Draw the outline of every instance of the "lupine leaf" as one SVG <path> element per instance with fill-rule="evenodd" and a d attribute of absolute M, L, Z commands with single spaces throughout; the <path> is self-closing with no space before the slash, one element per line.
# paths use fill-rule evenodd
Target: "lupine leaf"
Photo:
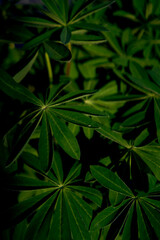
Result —
<path fill-rule="evenodd" d="M 126 220 L 122 235 L 122 240 L 126 240 L 126 239 L 130 240 L 132 236 L 131 237 L 132 222 L 133 218 L 134 206 L 134 202 L 133 202 L 128 212 L 127 216 L 127 220 Z"/>
<path fill-rule="evenodd" d="M 66 153 L 70 155 L 72 158 L 80 160 L 80 151 L 78 143 L 76 139 L 69 129 L 68 128 L 63 121 L 58 118 L 57 117 L 54 113 L 50 112 L 47 115 L 48 117 L 51 129 L 52 129 L 53 135 L 56 139 L 58 143 L 63 149 Z"/>
<path fill-rule="evenodd" d="M 66 204 L 68 215 L 70 226 L 72 226 L 71 231 L 74 239 L 79 240 L 83 239 L 87 239 L 89 240 L 91 239 L 90 236 L 88 229 L 89 226 L 87 226 L 88 224 L 87 225 L 88 220 L 91 220 L 92 216 L 91 210 L 88 204 L 86 202 L 87 208 L 86 208 L 85 204 L 81 205 L 82 203 L 78 202 L 81 200 L 72 194 L 67 190 L 66 190 L 64 195 L 65 197 Z"/>
<path fill-rule="evenodd" d="M 34 26 L 35 25 L 37 27 L 56 27 L 60 26 L 59 24 L 55 23 L 52 21 L 47 20 L 47 19 L 32 17 L 19 17 L 18 20 L 19 21 L 23 22 L 30 26 Z"/>
<path fill-rule="evenodd" d="M 62 30 L 60 37 L 61 41 L 63 44 L 68 44 L 66 43 L 70 42 L 71 36 L 71 32 L 68 27 L 64 27 Z"/>
<path fill-rule="evenodd" d="M 101 127 L 95 130 L 107 138 L 127 148 L 129 147 L 129 145 L 126 140 L 122 137 L 122 134 L 111 129 L 107 127 L 103 126 L 104 127 Z"/>
<path fill-rule="evenodd" d="M 145 239 L 149 240 L 150 238 L 149 234 L 148 233 L 146 224 L 144 220 L 144 216 L 143 215 L 139 204 L 137 202 L 137 215 L 138 225 L 138 229 L 140 237 L 140 239 L 145 240 Z"/>
<path fill-rule="evenodd" d="M 22 152 L 29 141 L 32 135 L 39 124 L 41 118 L 37 118 L 39 119 L 34 120 L 34 122 L 30 124 L 29 125 L 28 127 L 23 129 L 23 132 L 19 138 L 16 142 L 13 147 L 13 149 L 10 154 L 6 164 L 6 167 L 9 167 L 12 163 L 16 161 Z"/>
<path fill-rule="evenodd" d="M 34 52 L 29 59 L 26 60 L 29 60 L 27 64 L 25 64 L 25 66 L 18 72 L 14 75 L 13 79 L 18 83 L 22 80 L 23 80 L 23 79 L 28 73 L 31 69 L 36 60 L 38 55 L 38 51 L 35 52 L 37 53 Z"/>
<path fill-rule="evenodd" d="M 53 143 L 52 141 L 50 127 L 48 121 L 46 112 L 44 110 L 42 121 L 41 131 L 40 135 L 39 146 L 39 159 L 42 171 L 47 172 L 48 172 L 52 165 L 52 159 L 53 147 Z"/>
<path fill-rule="evenodd" d="M 94 94 L 95 92 L 95 90 L 79 90 L 72 92 L 65 95 L 61 97 L 55 101 L 54 100 L 54 105 L 60 105 L 60 103 L 63 104 L 67 102 L 72 102 L 70 101 L 81 99 L 90 95 Z"/>
<path fill-rule="evenodd" d="M 58 4 L 57 0 L 42 0 L 46 6 L 50 11 L 52 13 L 57 17 L 57 20 L 58 18 L 60 22 L 62 21 L 63 23 L 62 13 L 59 3 Z"/>
<path fill-rule="evenodd" d="M 51 59 L 53 59 L 57 61 L 69 61 L 71 58 L 71 53 L 68 49 L 67 47 L 60 43 L 55 42 L 51 42 L 51 41 L 49 42 L 45 42 L 44 46 L 45 46 L 46 51 Z"/>
<path fill-rule="evenodd" d="M 49 111 L 52 112 L 57 115 L 63 119 L 67 121 L 81 126 L 92 127 L 94 128 L 99 127 L 99 123 L 96 122 L 90 118 L 80 113 L 66 110 L 58 109 L 53 108 L 53 109 Z"/>
<path fill-rule="evenodd" d="M 84 44 L 98 44 L 106 42 L 106 40 L 103 36 L 93 35 L 89 34 L 91 35 L 74 34 L 72 34 L 71 41 L 71 43 L 79 45 Z"/>
<path fill-rule="evenodd" d="M 104 3 L 101 3 L 97 4 L 90 9 L 88 10 L 83 14 L 83 13 L 74 20 L 72 20 L 72 24 L 73 23 L 77 22 L 85 18 L 90 15 L 102 10 L 103 9 L 107 8 L 109 6 L 116 1 L 114 1 L 114 0 L 112 1 L 108 1 Z"/>
<path fill-rule="evenodd" d="M 106 227 L 104 226 L 108 225 L 113 222 L 116 218 L 120 209 L 124 207 L 129 201 L 130 200 L 126 200 L 124 201 L 119 205 L 115 207 L 111 206 L 108 207 L 103 210 L 99 213 L 97 215 L 92 222 L 90 230 L 92 231 L 98 228 L 100 229 L 101 228 Z"/>
<path fill-rule="evenodd" d="M 49 213 L 49 211 L 51 212 L 54 200 L 56 197 L 57 193 L 54 193 L 52 197 L 47 200 L 43 205 L 41 205 L 37 212 L 32 219 L 27 229 L 25 236 L 25 240 L 34 240 L 42 238 L 42 236 L 38 236 L 40 231 L 40 228 L 42 232 L 43 224 L 47 224 L 46 218 Z M 49 226 L 48 227 L 49 229 Z"/>
<path fill-rule="evenodd" d="M 158 238 L 160 238 L 160 233 L 159 229 L 160 227 L 160 213 L 153 207 L 143 201 L 144 202 L 141 202 L 142 207 L 144 210 L 154 230 Z"/>
<path fill-rule="evenodd" d="M 51 37 L 51 35 L 58 29 L 54 28 L 56 29 L 49 30 L 44 33 L 42 33 L 38 36 L 35 37 L 28 41 L 24 44 L 23 49 L 26 50 L 30 48 L 34 48 L 41 44 L 46 40 L 49 40 L 47 39 Z"/>
<path fill-rule="evenodd" d="M 118 176 L 110 170 L 108 169 L 97 165 L 89 167 L 91 168 L 91 172 L 98 182 L 105 187 L 109 189 L 111 189 L 127 196 L 133 196 L 133 194 L 132 192 L 126 184 L 121 180 L 119 176 Z"/>
<path fill-rule="evenodd" d="M 0 71 L 0 80 L 1 90 L 11 97 L 17 99 L 21 101 L 21 100 L 27 102 L 37 105 L 42 105 L 41 99 L 40 101 L 34 94 L 33 94 L 23 86 L 15 82 L 15 80 L 8 74 L 5 71 L 1 70 Z"/>

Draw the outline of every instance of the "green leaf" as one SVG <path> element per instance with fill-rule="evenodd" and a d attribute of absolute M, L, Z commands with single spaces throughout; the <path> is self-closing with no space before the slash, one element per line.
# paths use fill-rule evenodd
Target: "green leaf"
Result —
<path fill-rule="evenodd" d="M 66 43 L 70 42 L 71 36 L 71 32 L 68 27 L 64 27 L 62 30 L 60 37 L 60 39 L 63 44 L 68 44 Z"/>
<path fill-rule="evenodd" d="M 121 56 L 122 54 L 123 56 L 123 52 L 118 42 L 118 41 L 112 32 L 105 32 L 103 33 L 106 38 L 106 39 L 114 50 L 118 53 L 117 54 Z"/>
<path fill-rule="evenodd" d="M 46 219 L 49 214 L 49 212 L 51 212 L 53 204 L 53 202 L 57 195 L 57 193 L 56 192 L 53 196 L 48 199 L 45 203 L 41 205 L 37 212 L 32 219 L 27 229 L 25 236 L 25 240 L 31 240 L 42 239 L 42 235 L 40 235 L 40 233 L 43 228 L 44 231 L 43 227 L 44 223 L 46 226 L 47 222 Z M 49 229 L 49 224 L 48 227 Z"/>
<path fill-rule="evenodd" d="M 84 202 L 85 201 L 79 198 L 75 195 L 73 195 L 70 191 L 66 190 L 65 190 L 64 194 L 65 198 L 68 215 L 70 226 L 72 226 L 71 231 L 74 239 L 78 240 L 85 239 L 91 240 L 90 235 L 88 230 L 90 221 L 91 221 L 92 215 L 92 211 L 90 205 Z"/>
<path fill-rule="evenodd" d="M 125 223 L 122 235 L 122 240 L 127 240 L 125 239 L 129 240 L 132 239 L 131 232 L 132 227 L 132 223 L 134 208 L 134 202 L 133 202 L 129 210 L 127 215 L 127 219 Z"/>
<path fill-rule="evenodd" d="M 72 34 L 71 41 L 72 44 L 80 45 L 83 44 L 98 44 L 106 42 L 106 38 L 105 40 L 104 37 L 99 35 L 100 36 L 96 35 L 90 35 L 92 34 L 88 35 L 76 34 Z"/>
<path fill-rule="evenodd" d="M 51 240 L 70 240 L 71 238 L 71 228 L 69 222 L 67 210 L 65 200 L 63 191 L 60 191 L 59 195 L 56 202 L 51 224 L 48 239 Z"/>
<path fill-rule="evenodd" d="M 75 163 L 70 170 L 64 182 L 66 184 L 70 184 L 68 183 L 74 182 L 75 178 L 77 178 L 80 174 L 82 165 L 77 163 Z"/>
<path fill-rule="evenodd" d="M 134 14 L 132 14 L 123 10 L 119 10 L 115 12 L 114 15 L 114 16 L 118 16 L 122 17 L 127 18 L 135 22 L 139 22 L 139 21 Z"/>
<path fill-rule="evenodd" d="M 67 102 L 70 102 L 76 100 L 81 99 L 90 95 L 94 94 L 95 92 L 95 90 L 76 90 L 78 91 L 71 92 L 61 97 L 52 103 L 56 106 L 57 105 L 63 104 Z"/>
<path fill-rule="evenodd" d="M 88 10 L 83 14 L 83 13 L 79 16 L 73 17 L 76 19 L 72 19 L 70 22 L 74 23 L 86 18 L 87 17 L 90 15 L 91 15 L 108 7 L 113 3 L 115 2 L 114 0 L 112 1 L 108 1 L 104 3 L 101 3 L 97 4 Z"/>
<path fill-rule="evenodd" d="M 71 53 L 66 46 L 60 43 L 55 42 L 51 41 L 53 42 L 49 41 L 51 42 L 46 42 L 44 43 L 45 49 L 51 59 L 53 59 L 57 61 L 68 61 L 70 60 L 72 56 L 71 57 Z"/>
<path fill-rule="evenodd" d="M 72 9 L 70 15 L 70 22 L 71 22 L 76 18 L 90 5 L 96 1 L 94 0 L 77 0 L 76 3 L 77 4 L 73 4 Z"/>
<path fill-rule="evenodd" d="M 160 95 L 160 87 L 159 87 L 152 82 L 149 78 L 146 71 L 139 65 L 135 63 L 131 62 L 130 65 L 130 69 L 132 73 L 133 76 L 129 76 L 130 80 L 137 84 L 139 86 L 140 86 L 145 89 L 156 94 Z"/>
<path fill-rule="evenodd" d="M 125 139 L 123 139 L 122 134 L 111 129 L 105 126 L 101 127 L 95 130 L 104 136 L 105 137 L 123 146 L 127 148 L 129 148 L 129 145 Z"/>
<path fill-rule="evenodd" d="M 149 132 L 148 129 L 144 129 L 136 139 L 135 138 L 134 144 L 136 147 L 142 144 L 143 142 L 143 141 L 147 140 L 145 139 L 149 136 Z"/>
<path fill-rule="evenodd" d="M 13 148 L 10 155 L 9 156 L 8 161 L 7 159 L 6 167 L 8 167 L 14 162 L 15 162 L 23 151 L 30 139 L 35 130 L 39 124 L 39 123 L 41 119 L 41 117 L 38 118 L 31 123 L 29 123 L 27 127 L 24 127 L 24 130 L 23 128 L 21 134 L 18 139 L 15 143 L 14 142 Z"/>
<path fill-rule="evenodd" d="M 140 239 L 145 240 L 150 240 L 150 237 L 148 233 L 146 224 L 144 218 L 144 217 L 141 210 L 139 203 L 136 204 L 137 210 L 137 215 L 138 229 L 140 237 Z"/>
<path fill-rule="evenodd" d="M 142 199 L 151 205 L 158 209 L 160 209 L 160 201 L 158 200 L 152 199 L 148 197 L 142 197 L 144 198 Z"/>
<path fill-rule="evenodd" d="M 62 10 L 58 1 L 56 0 L 42 0 L 51 13 L 56 16 L 57 20 L 61 23 L 63 24 L 64 23 L 63 19 Z"/>
<path fill-rule="evenodd" d="M 66 110 L 58 109 L 53 108 L 53 109 L 49 111 L 52 112 L 60 117 L 65 120 L 72 123 L 82 126 L 90 127 L 95 128 L 99 127 L 99 123 L 96 122 L 90 118 L 80 113 Z"/>
<path fill-rule="evenodd" d="M 111 189 L 122 194 L 126 196 L 133 196 L 133 194 L 131 190 L 129 188 L 121 179 L 121 178 L 110 170 L 108 169 L 97 165 L 90 167 L 92 175 L 93 175 L 100 184 L 109 189 Z"/>
<path fill-rule="evenodd" d="M 38 145 L 39 151 L 39 158 L 40 164 L 42 171 L 47 172 L 49 171 L 52 165 L 52 159 L 53 147 L 53 143 L 52 141 L 50 127 L 48 121 L 46 112 L 44 111 L 42 120 L 41 133 L 40 131 L 39 147 Z"/>
<path fill-rule="evenodd" d="M 160 86 L 160 68 L 158 68 L 154 67 L 153 69 L 148 71 L 149 74 L 154 82 L 159 86 Z"/>
<path fill-rule="evenodd" d="M 49 95 L 46 102 L 47 103 L 51 101 L 53 101 L 53 99 L 55 99 L 65 88 L 66 87 L 71 83 L 69 80 L 70 79 L 65 79 L 67 80 L 63 81 L 56 85 L 55 83 L 53 88 L 53 85 L 49 90 Z"/>
<path fill-rule="evenodd" d="M 144 12 L 146 0 L 140 0 L 142 1 L 134 0 L 133 1 L 133 5 L 135 8 L 137 12 L 139 12 L 144 18 Z"/>
<path fill-rule="evenodd" d="M 159 181 L 160 179 L 160 161 L 159 157 L 160 153 L 160 149 L 159 146 L 145 145 L 147 146 L 139 147 L 135 147 L 134 146 L 133 151 L 137 153 L 141 158 L 148 166 L 152 171 Z"/>
<path fill-rule="evenodd" d="M 115 207 L 111 206 L 108 207 L 103 210 L 99 213 L 97 215 L 93 220 L 91 226 L 90 230 L 93 231 L 98 228 L 99 229 L 104 227 L 108 225 L 114 221 L 120 214 L 118 214 L 120 209 L 125 207 L 125 206 L 129 201 L 130 200 L 126 200 L 124 201 L 119 205 Z"/>
<path fill-rule="evenodd" d="M 78 192 L 82 193 L 82 195 L 89 199 L 96 204 L 96 205 L 100 207 L 102 203 L 102 193 L 101 195 L 100 191 L 97 190 L 92 188 L 79 186 L 72 186 L 69 188 L 77 190 Z"/>
<path fill-rule="evenodd" d="M 22 80 L 23 80 L 24 77 L 28 74 L 36 60 L 39 53 L 37 50 L 35 54 L 35 52 L 32 54 L 31 55 L 27 60 L 27 64 L 25 64 L 25 65 L 19 72 L 14 75 L 13 79 L 18 83 Z"/>
<path fill-rule="evenodd" d="M 57 151 L 54 151 L 54 154 L 52 167 L 57 178 L 60 184 L 64 183 L 63 182 L 63 170 L 62 163 L 60 155 Z"/>
<path fill-rule="evenodd" d="M 115 55 L 114 52 L 113 52 L 109 49 L 106 48 L 106 47 L 99 45 L 85 45 L 82 47 L 90 53 L 94 54 L 94 55 L 103 57 L 108 58 L 113 57 Z"/>
<path fill-rule="evenodd" d="M 95 32 L 102 31 L 106 31 L 108 30 L 104 27 L 96 24 L 90 23 L 82 22 L 80 23 L 76 23 L 71 26 L 75 27 L 77 29 L 84 29 L 92 31 L 97 31 Z"/>
<path fill-rule="evenodd" d="M 143 208 L 150 222 L 150 223 L 152 226 L 158 238 L 160 238 L 160 230 L 159 232 L 160 226 L 160 215 L 159 211 L 158 211 L 153 207 L 143 201 L 141 201 L 142 208 Z"/>
<path fill-rule="evenodd" d="M 57 185 L 55 185 L 50 181 L 46 182 L 39 179 L 28 176 L 18 175 L 11 177 L 6 180 L 4 184 L 7 189 L 22 190 L 31 190 L 46 189 L 55 188 L 53 187 Z"/>
<path fill-rule="evenodd" d="M 158 141 L 160 144 L 160 100 L 155 98 L 154 101 L 154 116 L 156 125 L 157 133 Z"/>
<path fill-rule="evenodd" d="M 124 199 L 126 197 L 118 192 L 114 191 L 110 189 L 109 192 L 109 200 L 111 204 L 111 205 L 116 206 L 118 204 L 120 204 Z"/>
<path fill-rule="evenodd" d="M 46 40 L 50 38 L 53 33 L 58 29 L 56 27 L 55 29 L 49 30 L 44 33 L 40 34 L 40 35 L 35 37 L 24 44 L 23 49 L 26 50 L 30 48 L 34 48 L 41 44 Z"/>
<path fill-rule="evenodd" d="M 53 190 L 46 190 L 48 191 L 39 194 L 35 196 L 28 198 L 30 199 L 25 200 L 22 202 L 18 203 L 12 207 L 8 208 L 5 214 L 6 216 L 10 216 L 8 217 L 10 218 L 4 219 L 3 225 L 5 226 L 9 226 L 9 225 L 14 223 L 14 224 L 19 222 L 26 218 L 28 216 L 33 212 L 40 206 L 48 199 L 53 195 Z"/>
<path fill-rule="evenodd" d="M 84 134 L 86 137 L 87 138 L 90 140 L 93 136 L 94 132 L 94 129 L 89 128 L 85 127 L 83 127 L 83 130 Z"/>
<path fill-rule="evenodd" d="M 138 112 L 127 118 L 121 125 L 121 126 L 126 127 L 135 127 L 142 122 L 146 121 L 145 120 L 146 112 L 146 110 L 144 111 Z"/>
<path fill-rule="evenodd" d="M 41 106 L 42 104 L 41 100 L 40 100 L 33 94 L 23 86 L 15 82 L 13 78 L 8 74 L 4 71 L 0 69 L 0 80 L 1 90 L 11 97 L 18 100 L 28 102 L 36 105 Z"/>
<path fill-rule="evenodd" d="M 58 143 L 63 149 L 63 150 L 73 158 L 79 160 L 80 158 L 80 149 L 77 141 L 73 134 L 71 132 L 63 121 L 58 118 L 57 118 L 55 114 L 51 112 L 48 112 L 47 114 L 49 121 L 51 129 L 52 129 L 53 135 L 56 139 Z"/>
<path fill-rule="evenodd" d="M 18 21 L 26 23 L 26 25 L 36 27 L 34 26 L 39 27 L 57 27 L 62 26 L 58 24 L 53 22 L 54 21 L 50 21 L 46 19 L 34 17 L 20 17 L 19 16 Z"/>
<path fill-rule="evenodd" d="M 78 112 L 94 116 L 108 116 L 106 112 L 104 112 L 100 111 L 95 108 L 91 106 L 86 104 L 82 104 L 78 103 L 79 104 L 73 103 L 70 104 L 62 105 L 55 107 L 57 109 L 69 110 L 71 111 Z M 87 99 L 86 103 L 88 101 Z"/>

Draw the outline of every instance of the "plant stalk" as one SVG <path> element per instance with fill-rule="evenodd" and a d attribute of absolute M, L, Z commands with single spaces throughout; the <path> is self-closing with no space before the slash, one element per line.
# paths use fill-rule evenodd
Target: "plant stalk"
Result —
<path fill-rule="evenodd" d="M 53 83 L 53 74 L 52 70 L 51 63 L 49 56 L 47 52 L 45 52 L 45 58 L 48 72 L 49 81 L 50 85 Z"/>
<path fill-rule="evenodd" d="M 69 76 L 70 74 L 71 64 L 71 60 L 67 62 L 66 72 L 66 76 Z M 70 41 L 67 45 L 68 48 L 71 52 L 72 47 L 71 49 L 71 43 Z"/>

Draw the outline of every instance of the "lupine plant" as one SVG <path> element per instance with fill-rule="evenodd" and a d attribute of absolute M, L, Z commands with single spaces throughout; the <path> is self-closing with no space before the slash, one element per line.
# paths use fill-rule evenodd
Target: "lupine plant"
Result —
<path fill-rule="evenodd" d="M 160 66 L 159 62 L 160 54 L 160 32 L 159 27 L 160 5 L 159 0 L 131 0 L 129 6 L 126 0 L 42 0 L 35 4 L 24 5 L 24 1 L 2 1 L 0 8 L 1 13 L 0 22 L 1 26 L 0 47 L 1 58 L 0 63 L 1 134 L 0 157 L 1 181 L 1 240 L 128 240 L 141 240 L 160 239 L 160 86 Z"/>

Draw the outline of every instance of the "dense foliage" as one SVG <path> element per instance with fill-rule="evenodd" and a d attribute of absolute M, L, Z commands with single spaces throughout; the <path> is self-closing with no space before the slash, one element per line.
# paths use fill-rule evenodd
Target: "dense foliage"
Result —
<path fill-rule="evenodd" d="M 43 0 L 37 4 L 24 5 L 22 1 L 2 1 L 0 8 L 1 13 L 0 22 L 1 27 L 0 46 L 1 59 L 0 64 L 1 134 L 0 157 L 1 183 L 1 239 L 10 240 L 83 240 L 132 240 L 139 240 L 160 239 L 160 82 L 160 0 L 131 0 L 129 5 L 127 0 L 69 0 Z"/>

